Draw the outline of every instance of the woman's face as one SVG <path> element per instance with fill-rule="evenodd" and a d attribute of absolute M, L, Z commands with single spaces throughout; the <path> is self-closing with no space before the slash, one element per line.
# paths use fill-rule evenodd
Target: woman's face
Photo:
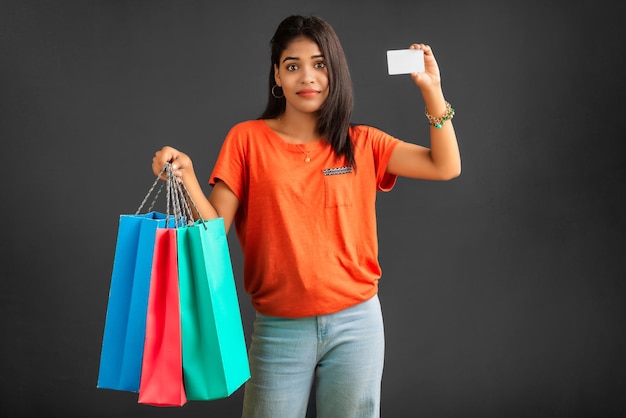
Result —
<path fill-rule="evenodd" d="M 299 112 L 308 113 L 317 112 L 328 96 L 329 87 L 327 66 L 325 58 L 322 54 L 317 43 L 305 37 L 298 37 L 288 44 L 286 49 L 282 53 L 278 65 L 274 66 L 276 84 L 281 87 L 285 97 L 287 107 Z"/>

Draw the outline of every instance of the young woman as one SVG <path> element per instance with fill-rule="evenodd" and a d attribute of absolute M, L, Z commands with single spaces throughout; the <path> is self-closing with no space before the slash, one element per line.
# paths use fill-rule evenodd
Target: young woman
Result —
<path fill-rule="evenodd" d="M 332 27 L 317 17 L 290 16 L 280 23 L 271 42 L 271 62 L 267 108 L 260 119 L 239 123 L 228 133 L 210 179 L 212 191 L 206 199 L 187 154 L 167 146 L 155 154 L 152 169 L 157 175 L 167 161 L 172 162 L 175 173 L 187 188 L 203 218 L 223 217 L 227 228 L 234 222 L 244 255 L 244 285 L 257 312 L 249 352 L 252 378 L 245 385 L 243 417 L 296 418 L 305 416 L 311 387 L 315 388 L 318 417 L 379 417 L 384 349 L 383 323 L 377 292 L 381 271 L 378 261 L 375 210 L 376 191 L 390 191 L 398 176 L 446 181 L 460 175 L 460 155 L 451 120 L 454 112 L 444 98 L 438 66 L 429 45 L 413 44 L 410 48 L 424 50 L 425 72 L 410 75 L 425 101 L 430 133 L 430 149 L 400 140 L 372 127 L 350 125 L 353 102 L 350 76 L 342 47 Z"/>

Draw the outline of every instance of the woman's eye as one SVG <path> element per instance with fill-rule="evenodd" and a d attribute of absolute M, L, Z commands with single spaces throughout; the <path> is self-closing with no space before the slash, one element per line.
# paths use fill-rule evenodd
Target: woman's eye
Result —
<path fill-rule="evenodd" d="M 298 67 L 294 64 L 289 64 L 291 65 L 287 65 L 287 67 L 286 67 L 288 71 L 295 71 L 297 68 Z"/>
<path fill-rule="evenodd" d="M 317 62 L 315 65 L 316 68 L 321 69 L 325 68 L 326 66 L 325 62 Z"/>

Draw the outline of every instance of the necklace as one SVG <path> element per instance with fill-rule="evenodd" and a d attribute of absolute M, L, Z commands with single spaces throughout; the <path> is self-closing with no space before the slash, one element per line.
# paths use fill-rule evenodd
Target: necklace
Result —
<path fill-rule="evenodd" d="M 299 144 L 294 144 L 305 156 L 305 160 L 303 160 L 307 163 L 311 161 L 310 152 L 307 152 L 300 147 Z"/>
<path fill-rule="evenodd" d="M 305 156 L 304 162 L 309 163 L 311 160 L 310 152 L 305 151 L 303 148 L 301 148 L 299 144 L 294 144 Z M 279 124 L 280 124 L 282 128 L 281 130 L 284 132 L 284 123 L 279 116 L 278 118 L 277 116 L 277 120 Z"/>

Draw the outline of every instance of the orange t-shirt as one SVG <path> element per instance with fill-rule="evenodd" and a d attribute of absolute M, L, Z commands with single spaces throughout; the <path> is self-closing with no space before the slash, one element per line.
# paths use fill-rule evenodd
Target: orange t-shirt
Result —
<path fill-rule="evenodd" d="M 393 148 L 401 141 L 375 128 L 359 125 L 350 127 L 350 135 L 355 145 L 356 171 L 347 166 L 343 158 L 337 159 L 332 149 L 321 140 L 315 143 L 297 145 L 285 142 L 262 120 L 253 120 L 236 124 L 226 137 L 210 179 L 212 186 L 218 180 L 224 181 L 237 197 L 240 205 L 234 219 L 234 223 L 244 256 L 244 286 L 255 308 L 263 314 L 281 317 L 302 317 L 332 313 L 369 299 L 377 293 L 381 271 L 378 260 L 378 243 L 375 213 L 376 190 L 390 191 L 397 177 L 385 172 Z"/>

